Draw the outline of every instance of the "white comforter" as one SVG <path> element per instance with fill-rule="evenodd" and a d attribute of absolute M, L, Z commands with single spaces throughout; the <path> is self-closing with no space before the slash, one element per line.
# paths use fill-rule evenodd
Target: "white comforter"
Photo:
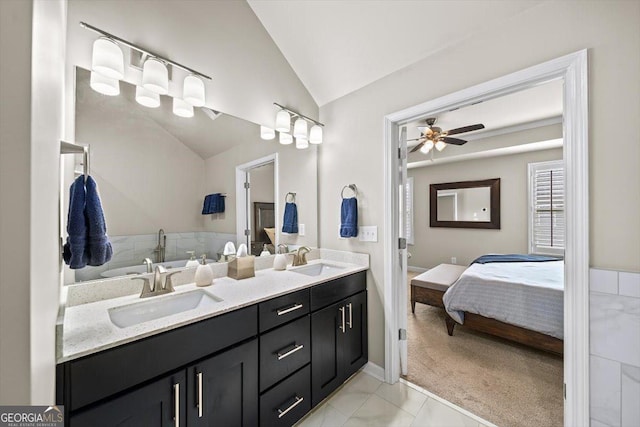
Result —
<path fill-rule="evenodd" d="M 563 339 L 563 313 L 564 267 L 563 261 L 550 261 L 548 262 L 523 262 L 472 264 L 447 291 L 442 299 L 446 309 L 453 319 L 462 324 L 464 323 L 464 311 L 477 314 Z"/>

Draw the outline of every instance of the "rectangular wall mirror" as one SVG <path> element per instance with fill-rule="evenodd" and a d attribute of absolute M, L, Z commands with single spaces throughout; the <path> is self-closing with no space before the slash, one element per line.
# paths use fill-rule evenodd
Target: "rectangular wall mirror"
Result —
<path fill-rule="evenodd" d="M 500 178 L 493 179 L 434 184 L 430 184 L 430 227 L 500 229 Z"/>

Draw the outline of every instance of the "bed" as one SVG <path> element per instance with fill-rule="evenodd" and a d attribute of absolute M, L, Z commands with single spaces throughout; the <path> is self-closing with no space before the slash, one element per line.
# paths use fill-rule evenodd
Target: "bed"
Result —
<path fill-rule="evenodd" d="M 563 354 L 564 272 L 564 262 L 556 258 L 525 255 L 487 255 L 477 259 L 461 274 L 459 278 L 443 295 L 443 304 L 448 314 L 447 323 L 448 332 L 451 336 L 457 322 L 467 327 L 558 354 Z"/>

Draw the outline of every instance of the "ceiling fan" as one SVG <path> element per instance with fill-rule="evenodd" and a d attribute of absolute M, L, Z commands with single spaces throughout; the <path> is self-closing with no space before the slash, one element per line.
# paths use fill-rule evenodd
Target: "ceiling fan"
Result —
<path fill-rule="evenodd" d="M 478 124 L 466 126 L 444 131 L 439 127 L 434 126 L 438 118 L 427 118 L 426 121 L 427 127 L 418 127 L 421 132 L 421 137 L 408 141 L 421 141 L 410 152 L 412 153 L 419 150 L 425 154 L 435 147 L 438 151 L 442 151 L 446 146 L 447 144 L 462 145 L 468 141 L 448 136 L 484 129 L 484 124 Z"/>

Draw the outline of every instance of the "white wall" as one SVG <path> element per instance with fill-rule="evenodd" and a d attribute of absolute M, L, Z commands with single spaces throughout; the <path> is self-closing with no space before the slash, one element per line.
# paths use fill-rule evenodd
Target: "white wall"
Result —
<path fill-rule="evenodd" d="M 635 126 L 611 126 L 612 123 L 636 123 L 640 113 L 638 98 L 640 91 L 640 24 L 640 2 L 545 2 L 524 12 L 498 27 L 490 28 L 474 37 L 449 47 L 321 108 L 321 120 L 326 124 L 325 141 L 319 154 L 321 247 L 365 252 L 371 254 L 371 268 L 368 279 L 370 360 L 384 366 L 383 265 L 383 241 L 368 243 L 337 239 L 340 199 L 335 197 L 343 185 L 353 182 L 361 189 L 360 224 L 381 226 L 383 222 L 383 189 L 386 178 L 383 174 L 383 119 L 385 115 L 584 48 L 589 48 L 590 150 L 590 238 L 591 266 L 640 272 L 640 198 L 621 195 L 638 193 L 640 186 L 640 150 L 639 135 Z"/>
<path fill-rule="evenodd" d="M 409 262 L 410 266 L 430 268 L 442 263 L 451 263 L 451 257 L 457 257 L 457 264 L 467 265 L 479 256 L 488 253 L 528 253 L 528 195 L 527 191 L 528 181 L 527 163 L 562 159 L 562 148 L 512 155 L 452 163 L 419 168 L 409 170 L 409 176 L 414 178 L 414 228 L 415 244 L 408 246 L 412 256 Z M 501 229 L 430 228 L 429 223 L 429 184 L 486 179 L 500 178 L 501 204 Z"/>

